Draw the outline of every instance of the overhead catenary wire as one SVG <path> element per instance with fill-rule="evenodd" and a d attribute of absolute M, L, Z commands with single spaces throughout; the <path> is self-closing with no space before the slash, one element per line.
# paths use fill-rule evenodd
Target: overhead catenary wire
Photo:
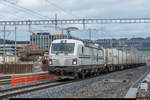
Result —
<path fill-rule="evenodd" d="M 74 17 L 79 18 L 79 17 L 71 13 L 70 11 L 66 10 L 63 8 L 52 2 L 48 0 L 45 0 L 47 3 L 59 9 L 65 13 Z"/>
<path fill-rule="evenodd" d="M 20 17 L 15 14 L 7 16 L 3 14 L 1 14 L 1 19 L 0 20 L 2 21 L 6 20 L 10 20 L 10 16 L 11 18 L 12 16 L 18 18 Z M 2 7 L 4 7 L 5 6 L 2 1 L 0 5 Z"/>
<path fill-rule="evenodd" d="M 6 16 L 1 14 L 1 18 L 0 21 L 9 20 L 9 16 Z M 15 17 L 16 17 L 16 16 L 15 15 Z"/>
<path fill-rule="evenodd" d="M 18 7 L 12 5 L 6 2 L 1 2 L 4 5 L 10 7 L 17 10 L 17 11 L 19 10 L 19 11 L 21 11 L 27 15 L 27 12 L 24 10 L 23 9 L 19 9 Z M 13 16 L 20 18 L 20 16 L 16 15 L 18 13 L 14 14 Z M 32 15 L 35 16 L 34 14 L 30 13 L 30 15 Z M 37 17 L 39 18 L 38 16 L 36 16 Z M 24 17 L 25 17 L 25 16 Z M 41 18 L 41 17 L 40 18 Z"/>
<path fill-rule="evenodd" d="M 44 16 L 40 14 L 40 13 L 35 11 L 28 8 L 23 7 L 19 5 L 17 5 L 14 3 L 7 0 L 3 0 L 6 5 L 6 3 L 12 5 L 13 5 L 13 9 L 15 6 L 15 9 L 22 10 L 24 13 L 25 11 L 35 16 L 36 14 L 36 18 L 38 15 L 38 17 L 44 19 L 42 18 L 46 19 L 50 19 L 49 18 L 48 16 Z M 12 6 L 11 5 L 11 7 L 12 7 Z M 18 9 L 19 8 L 21 9 Z"/>
<path fill-rule="evenodd" d="M 34 14 L 42 18 L 46 18 L 49 19 L 49 17 L 41 15 L 41 14 L 35 11 L 28 8 L 23 7 L 19 5 L 17 5 L 14 3 L 7 0 L 4 1 L 6 2 L 13 5 L 17 7 L 25 10 L 32 13 L 33 14 Z"/>

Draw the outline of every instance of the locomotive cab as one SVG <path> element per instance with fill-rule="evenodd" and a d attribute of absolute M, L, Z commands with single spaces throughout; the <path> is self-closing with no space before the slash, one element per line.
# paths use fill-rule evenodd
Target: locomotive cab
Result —
<path fill-rule="evenodd" d="M 76 65 L 77 66 L 79 65 L 79 61 L 78 58 L 80 57 L 78 57 L 81 50 L 81 48 L 83 44 L 82 42 L 78 40 L 68 39 L 61 39 L 59 40 L 54 40 L 51 45 L 50 47 L 49 56 L 49 74 L 55 74 L 53 75 L 64 77 L 73 76 L 74 73 L 76 69 Z"/>

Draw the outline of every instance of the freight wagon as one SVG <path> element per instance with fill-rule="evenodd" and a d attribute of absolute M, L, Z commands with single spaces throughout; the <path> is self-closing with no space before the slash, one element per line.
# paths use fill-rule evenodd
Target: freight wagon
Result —
<path fill-rule="evenodd" d="M 104 60 L 106 65 L 109 70 L 110 71 L 114 71 L 120 69 L 124 69 L 132 67 L 141 66 L 144 64 L 145 64 L 143 55 L 139 54 L 141 53 L 128 51 L 122 50 L 113 49 L 107 48 L 109 49 L 104 49 L 105 53 L 104 54 L 105 59 Z"/>

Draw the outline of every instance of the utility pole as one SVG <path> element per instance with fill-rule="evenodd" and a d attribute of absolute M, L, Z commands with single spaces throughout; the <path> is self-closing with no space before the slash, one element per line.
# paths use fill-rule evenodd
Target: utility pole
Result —
<path fill-rule="evenodd" d="M 55 15 L 55 31 L 57 31 L 57 12 Z"/>
<path fill-rule="evenodd" d="M 136 54 L 136 50 L 134 46 L 135 54 L 135 65 L 136 63 L 136 59 L 137 61 L 136 57 L 137 59 Z M 134 51 L 133 50 L 133 52 L 134 52 Z"/>
<path fill-rule="evenodd" d="M 15 65 L 17 61 L 16 56 L 17 58 L 16 51 L 16 35 L 17 31 L 16 33 L 17 29 L 16 24 L 15 27 Z"/>
<path fill-rule="evenodd" d="M 64 34 L 64 28 L 62 22 L 61 24 L 61 28 L 63 36 Z"/>
<path fill-rule="evenodd" d="M 119 63 L 119 46 L 118 48 L 118 65 Z"/>
<path fill-rule="evenodd" d="M 134 62 L 134 55 L 133 57 L 134 53 L 133 50 L 134 52 L 134 47 L 133 49 L 134 46 L 132 42 L 133 42 L 132 40 L 131 45 L 131 50 L 130 48 L 131 54 L 131 64 L 135 63 Z"/>
<path fill-rule="evenodd" d="M 124 47 L 122 45 L 122 64 L 124 64 L 123 59 Z"/>
<path fill-rule="evenodd" d="M 126 65 L 127 63 L 127 48 L 126 50 Z"/>
<path fill-rule="evenodd" d="M 132 55 L 134 55 L 133 51 L 133 47 L 131 47 L 131 63 L 132 65 L 134 56 Z"/>
<path fill-rule="evenodd" d="M 127 64 L 127 60 L 128 54 L 127 49 L 127 45 L 124 46 L 124 47 L 126 59 L 125 60 L 125 64 Z"/>
<path fill-rule="evenodd" d="M 4 24 L 4 34 L 3 47 L 3 60 L 5 64 L 5 58 L 6 54 L 5 47 L 6 39 L 5 41 L 6 30 L 6 26 Z"/>
<path fill-rule="evenodd" d="M 10 32 L 15 30 L 6 30 L 6 25 L 4 25 L 4 29 L 2 30 L 0 30 L 1 31 L 3 32 L 3 37 L 4 35 L 3 40 L 3 63 L 7 62 L 6 61 L 6 32 Z M 7 37 L 8 39 L 8 36 Z"/>
<path fill-rule="evenodd" d="M 92 31 L 90 27 L 89 29 L 89 40 L 91 40 L 91 31 Z"/>
<path fill-rule="evenodd" d="M 31 31 L 31 24 L 29 19 L 29 26 L 28 27 L 30 33 Z M 32 42 L 34 41 L 30 41 L 30 45 L 32 45 Z M 31 38 L 33 37 L 31 36 L 30 36 Z M 15 24 L 15 26 L 16 26 L 16 25 Z M 15 27 L 15 29 L 16 29 L 16 28 Z"/>
<path fill-rule="evenodd" d="M 122 48 L 122 63 L 124 64 L 125 63 L 123 57 L 124 59 L 124 55 L 125 51 L 124 53 L 125 49 L 125 46 L 124 48 L 125 44 L 123 40 L 121 44 Z"/>
<path fill-rule="evenodd" d="M 85 29 L 85 19 L 83 17 L 83 29 Z"/>
<path fill-rule="evenodd" d="M 112 54 L 112 65 L 113 63 L 113 39 L 109 42 L 111 42 Z"/>
<path fill-rule="evenodd" d="M 120 44 L 120 40 L 118 40 L 118 65 L 119 63 L 119 58 L 120 60 L 119 53 L 120 55 L 119 50 Z"/>
<path fill-rule="evenodd" d="M 31 21 L 29 19 L 29 31 L 31 31 Z M 15 26 L 16 26 L 16 25 L 15 24 Z"/>

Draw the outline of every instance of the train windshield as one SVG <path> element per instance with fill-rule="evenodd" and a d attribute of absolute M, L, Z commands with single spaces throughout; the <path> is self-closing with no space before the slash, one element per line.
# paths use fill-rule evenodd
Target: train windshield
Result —
<path fill-rule="evenodd" d="M 74 49 L 75 43 L 53 43 L 51 49 L 51 53 L 54 53 L 52 54 L 57 53 L 55 54 L 60 53 L 73 53 L 74 51 Z"/>

